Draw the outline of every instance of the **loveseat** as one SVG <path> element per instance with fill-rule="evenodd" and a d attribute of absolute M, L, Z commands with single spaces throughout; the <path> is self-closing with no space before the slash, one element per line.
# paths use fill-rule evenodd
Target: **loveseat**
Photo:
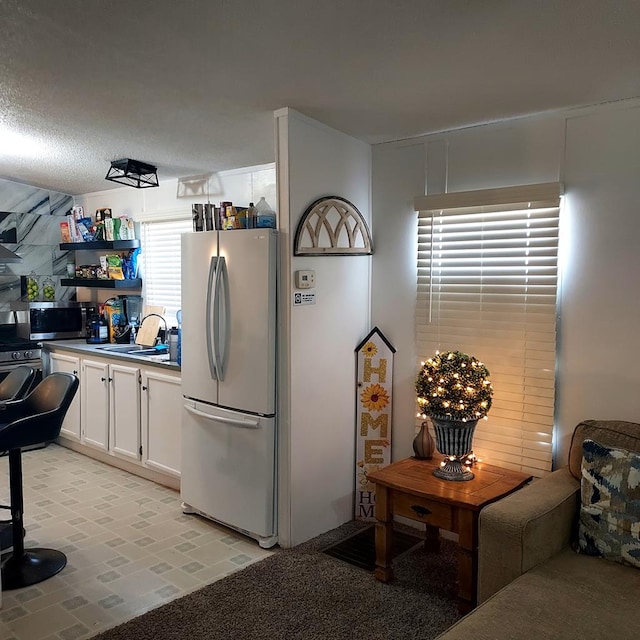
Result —
<path fill-rule="evenodd" d="M 590 440 L 609 447 L 640 453 L 640 423 L 589 420 L 579 424 L 573 434 L 569 457 L 569 464 L 482 510 L 479 521 L 478 607 L 438 637 L 438 640 L 554 639 L 573 640 L 640 638 L 640 568 L 576 551 L 581 503 L 581 470 L 584 440 Z"/>

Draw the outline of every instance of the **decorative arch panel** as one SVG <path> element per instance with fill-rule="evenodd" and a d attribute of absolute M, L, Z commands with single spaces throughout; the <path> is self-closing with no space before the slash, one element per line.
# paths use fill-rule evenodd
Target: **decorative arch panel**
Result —
<path fill-rule="evenodd" d="M 326 255 L 369 255 L 373 253 L 371 235 L 366 221 L 355 205 L 343 198 L 335 196 L 319 198 L 307 208 L 297 227 L 294 244 L 294 255 L 298 256 L 305 255 L 315 256 Z"/>

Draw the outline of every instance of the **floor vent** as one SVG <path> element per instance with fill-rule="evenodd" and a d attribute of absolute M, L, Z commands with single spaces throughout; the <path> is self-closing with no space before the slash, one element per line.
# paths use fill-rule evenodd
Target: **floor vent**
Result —
<path fill-rule="evenodd" d="M 373 571 L 375 567 L 375 525 L 370 526 L 323 550 L 326 554 L 368 571 Z M 397 557 L 423 542 L 422 538 L 394 530 L 392 544 L 392 559 Z"/>

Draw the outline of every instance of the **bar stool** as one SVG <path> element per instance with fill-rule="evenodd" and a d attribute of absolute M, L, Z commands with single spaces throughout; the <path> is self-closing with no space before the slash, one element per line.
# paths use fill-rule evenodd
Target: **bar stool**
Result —
<path fill-rule="evenodd" d="M 26 365 L 20 365 L 11 370 L 5 378 L 0 383 L 0 403 L 4 403 L 13 400 L 22 399 L 30 389 L 36 374 L 35 370 L 31 367 Z"/>
<path fill-rule="evenodd" d="M 35 370 L 31 366 L 21 365 L 11 370 L 7 376 L 0 383 L 0 423 L 5 422 L 2 418 L 2 412 L 4 408 L 4 403 L 16 400 L 22 399 L 30 389 L 36 374 Z M 0 520 L 0 551 L 12 546 L 12 535 L 11 520 Z M 0 509 L 10 509 L 10 505 L 0 505 Z"/>
<path fill-rule="evenodd" d="M 0 450 L 9 452 L 10 493 L 13 539 L 13 551 L 2 556 L 2 590 L 9 590 L 25 587 L 46 580 L 61 571 L 66 564 L 66 557 L 62 552 L 52 549 L 36 548 L 24 549 L 23 523 L 22 447 L 51 442 L 58 437 L 66 413 L 78 387 L 78 378 L 70 373 L 56 372 L 45 377 L 24 399 L 8 403 L 0 414 L 3 420 L 0 424 Z"/>

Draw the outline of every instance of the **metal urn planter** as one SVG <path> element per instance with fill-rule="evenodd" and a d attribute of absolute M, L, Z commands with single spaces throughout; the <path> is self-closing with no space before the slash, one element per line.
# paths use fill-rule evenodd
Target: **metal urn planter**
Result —
<path fill-rule="evenodd" d="M 459 421 L 431 416 L 436 436 L 436 447 L 439 452 L 446 456 L 442 466 L 433 470 L 433 475 L 442 479 L 453 481 L 469 481 L 475 476 L 464 463 L 465 458 L 472 450 L 472 439 L 478 420 Z"/>

